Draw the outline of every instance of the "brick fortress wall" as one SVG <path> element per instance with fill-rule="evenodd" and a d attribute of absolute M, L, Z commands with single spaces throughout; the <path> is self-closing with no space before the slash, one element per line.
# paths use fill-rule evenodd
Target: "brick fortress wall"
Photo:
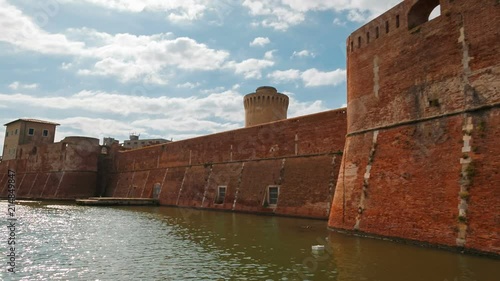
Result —
<path fill-rule="evenodd" d="M 9 169 L 16 171 L 16 199 L 67 199 L 82 198 L 94 196 L 96 192 L 97 170 L 98 159 L 100 152 L 99 139 L 80 137 L 68 137 L 60 142 L 51 144 L 44 144 L 36 146 L 29 144 L 19 146 L 17 160 L 11 160 L 0 162 L 0 197 L 7 197 L 8 192 L 7 188 L 7 174 Z"/>
<path fill-rule="evenodd" d="M 311 115 L 191 139 L 124 152 L 119 152 L 112 147 L 104 165 L 102 195 L 117 197 L 133 197 L 152 198 L 154 184 L 162 186 L 159 197 L 161 205 L 215 209 L 309 217 L 326 219 L 334 192 L 346 133 L 346 109 L 340 109 Z M 262 206 L 268 185 L 279 185 L 279 197 L 276 209 Z M 225 201 L 221 204 L 216 204 L 215 199 L 218 186 L 227 186 Z"/>
<path fill-rule="evenodd" d="M 500 46 L 499 42 L 500 4 L 495 0 L 468 1 L 406 0 L 353 33 L 347 40 L 348 58 L 348 133 L 341 167 L 329 221 L 329 227 L 462 248 L 472 250 L 500 254 L 500 219 L 498 211 L 500 204 L 500 148 L 498 141 L 500 134 Z M 442 16 L 421 24 L 418 20 L 427 15 L 440 2 Z"/>

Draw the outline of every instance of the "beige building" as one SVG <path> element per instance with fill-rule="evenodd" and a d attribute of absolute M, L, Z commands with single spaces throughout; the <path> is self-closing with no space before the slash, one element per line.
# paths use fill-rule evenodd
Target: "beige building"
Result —
<path fill-rule="evenodd" d="M 139 140 L 139 135 L 131 134 L 129 140 L 125 140 L 123 144 L 123 147 L 129 149 L 135 149 L 144 147 L 152 145 L 166 143 L 171 142 L 171 140 L 161 139 L 163 138 L 155 139 L 143 139 Z"/>
<path fill-rule="evenodd" d="M 263 86 L 256 89 L 256 92 L 249 94 L 244 97 L 245 117 L 245 127 L 249 127 L 253 126 L 287 119 L 287 113 L 289 102 L 288 96 L 281 93 L 278 93 L 276 88 L 268 86 Z"/>
<path fill-rule="evenodd" d="M 2 158 L 2 160 L 8 160 L 15 159 L 16 157 L 19 145 L 30 144 L 41 144 L 54 143 L 54 140 L 56 128 L 59 124 L 47 121 L 32 119 L 19 119 L 5 124 L 6 128 Z"/>

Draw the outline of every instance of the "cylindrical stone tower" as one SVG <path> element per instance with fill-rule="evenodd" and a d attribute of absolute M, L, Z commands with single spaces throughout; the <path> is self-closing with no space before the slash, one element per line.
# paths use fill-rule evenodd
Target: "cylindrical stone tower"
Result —
<path fill-rule="evenodd" d="M 289 103 L 289 99 L 288 96 L 281 93 L 278 93 L 276 88 L 268 86 L 264 86 L 257 88 L 256 92 L 249 94 L 244 97 L 245 117 L 245 127 L 248 127 L 265 123 L 287 119 L 287 111 Z"/>

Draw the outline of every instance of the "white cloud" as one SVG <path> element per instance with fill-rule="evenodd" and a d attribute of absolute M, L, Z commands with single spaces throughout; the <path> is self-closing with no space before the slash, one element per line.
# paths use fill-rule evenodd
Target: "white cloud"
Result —
<path fill-rule="evenodd" d="M 181 84 L 177 84 L 176 87 L 178 88 L 182 88 L 193 89 L 201 85 L 200 84 L 199 82 L 194 83 L 188 82 L 185 83 Z"/>
<path fill-rule="evenodd" d="M 299 102 L 294 98 L 294 94 L 285 92 L 283 93 L 289 96 L 289 105 L 288 116 L 289 118 L 301 116 L 315 113 L 327 110 L 327 109 L 323 104 L 323 102 L 318 100 L 309 102 Z"/>
<path fill-rule="evenodd" d="M 67 63 L 63 62 L 61 65 L 61 69 L 66 70 L 70 69 L 74 66 L 73 65 L 72 63 Z"/>
<path fill-rule="evenodd" d="M 268 73 L 268 78 L 270 78 L 275 82 L 277 83 L 282 82 L 288 82 L 293 81 L 299 79 L 301 74 L 299 70 L 293 69 L 288 69 L 290 70 L 279 71 L 275 71 L 269 74 Z"/>
<path fill-rule="evenodd" d="M 251 78 L 258 79 L 262 77 L 262 70 L 269 67 L 273 66 L 274 62 L 269 60 L 263 59 L 248 59 L 241 62 L 237 63 L 233 61 L 228 63 L 226 66 L 227 67 L 234 70 L 236 74 L 242 74 L 246 80 Z"/>
<path fill-rule="evenodd" d="M 264 58 L 268 60 L 272 60 L 274 57 L 274 53 L 278 50 L 270 50 L 272 51 L 267 51 L 264 56 Z"/>
<path fill-rule="evenodd" d="M 19 106 L 36 108 L 42 112 L 48 110 L 53 113 L 57 110 L 79 112 L 70 117 L 54 120 L 62 125 L 58 129 L 57 139 L 61 139 L 70 135 L 81 135 L 100 138 L 110 136 L 122 139 L 126 138 L 130 132 L 140 133 L 144 136 L 160 136 L 167 138 L 181 139 L 240 128 L 244 122 L 243 94 L 236 91 L 239 86 L 234 84 L 233 89 L 200 97 L 173 98 L 162 97 L 131 96 L 114 93 L 84 91 L 65 97 L 44 97 L 22 94 L 0 94 L 0 103 L 12 107 Z M 285 93 L 290 95 L 289 116 L 293 117 L 322 111 L 326 109 L 321 101 L 302 102 L 295 99 L 291 93 Z M 110 118 L 108 114 L 115 114 L 121 117 Z M 29 116 L 40 119 L 47 119 L 43 116 Z M 91 111 L 90 115 L 84 112 Z"/>
<path fill-rule="evenodd" d="M 23 14 L 19 9 L 14 6 L 9 4 L 3 0 L 0 0 L 0 41 L 6 42 L 25 50 L 33 51 L 44 54 L 61 55 L 72 55 L 84 53 L 85 44 L 82 42 L 69 41 L 66 36 L 61 34 L 53 34 L 43 31 L 38 25 L 34 23 L 32 19 Z"/>
<path fill-rule="evenodd" d="M 56 121 L 62 125 L 57 128 L 57 139 L 60 140 L 67 136 L 76 135 L 74 134 L 81 135 L 102 139 L 103 137 L 114 136 L 124 139 L 129 133 L 137 131 L 142 131 L 140 127 L 133 126 L 129 122 L 104 118 L 95 118 L 78 116 L 77 117 L 64 118 Z"/>
<path fill-rule="evenodd" d="M 247 59 L 240 62 L 228 61 L 230 55 L 228 51 L 214 49 L 193 39 L 186 37 L 173 38 L 172 33 L 164 33 L 149 35 L 135 35 L 126 33 L 110 34 L 87 28 L 73 29 L 68 29 L 66 34 L 50 34 L 39 28 L 33 21 L 14 6 L 6 4 L 0 6 L 0 41 L 9 43 L 21 49 L 47 54 L 60 55 L 72 55 L 76 60 L 72 62 L 65 62 L 61 65 L 61 69 L 72 70 L 81 75 L 88 76 L 103 76 L 114 77 L 123 83 L 131 81 L 166 85 L 177 69 L 189 71 L 209 71 L 225 69 L 233 69 L 235 74 L 242 75 L 247 79 L 261 77 L 261 70 L 275 64 L 269 59 Z M 265 44 L 268 38 L 256 39 L 257 44 Z M 121 7 L 125 7 L 125 1 L 112 2 Z M 22 36 L 23 29 L 29 30 L 29 36 Z M 129 9 L 140 9 L 131 3 Z"/>
<path fill-rule="evenodd" d="M 31 84 L 23 84 L 17 81 L 11 83 L 8 87 L 13 90 L 26 89 L 34 89 L 38 88 L 38 84 L 35 83 Z"/>
<path fill-rule="evenodd" d="M 253 46 L 257 46 L 261 47 L 266 45 L 270 43 L 270 39 L 266 37 L 257 37 L 248 45 Z"/>
<path fill-rule="evenodd" d="M 198 20 L 202 18 L 206 12 L 216 7 L 216 1 L 204 0 L 167 0 L 169 1 L 161 0 L 115 0 L 111 1 L 107 0 L 58 0 L 59 2 L 74 3 L 80 4 L 82 2 L 86 2 L 103 8 L 125 12 L 138 13 L 146 11 L 164 13 L 166 14 L 166 18 L 173 22 L 180 22 Z"/>
<path fill-rule="evenodd" d="M 314 59 L 315 55 L 315 54 L 307 50 L 304 50 L 300 51 L 294 51 L 291 57 L 293 58 L 294 57 L 313 57 Z"/>
<path fill-rule="evenodd" d="M 263 18 L 258 24 L 263 26 L 272 28 L 283 31 L 287 30 L 289 27 L 297 25 L 305 21 L 307 12 L 314 11 L 324 11 L 347 12 L 349 21 L 364 22 L 375 17 L 402 1 L 400 0 L 375 1 L 369 0 L 312 0 L 308 1 L 298 0 L 271 0 L 267 1 L 255 0 L 245 0 L 242 5 L 248 9 L 251 15 Z"/>
<path fill-rule="evenodd" d="M 265 17 L 259 24 L 266 27 L 271 27 L 275 29 L 284 31 L 290 26 L 298 24 L 304 21 L 305 17 L 303 13 L 292 10 L 283 5 L 278 1 L 275 0 L 263 2 L 259 0 L 246 0 L 243 2 L 243 6 L 249 9 L 251 15 Z"/>
<path fill-rule="evenodd" d="M 225 51 L 212 49 L 205 45 L 187 37 L 181 37 L 170 39 L 171 34 L 167 33 L 165 34 L 157 34 L 149 36 L 139 36 L 128 34 L 119 34 L 113 35 L 105 34 L 104 45 L 94 48 L 93 52 L 98 60 L 91 69 L 82 69 L 77 73 L 85 75 L 116 76 L 121 82 L 134 81 L 143 81 L 149 83 L 162 84 L 166 84 L 168 80 L 168 69 L 171 67 L 192 71 L 193 70 L 206 71 L 220 69 L 230 54 Z M 99 35 L 97 31 L 93 30 L 85 30 L 80 31 L 94 38 Z"/>
<path fill-rule="evenodd" d="M 339 26 L 345 26 L 346 24 L 346 22 L 342 21 L 340 18 L 336 18 L 333 20 L 333 24 Z"/>
<path fill-rule="evenodd" d="M 133 121 L 131 124 L 132 126 L 152 130 L 161 131 L 167 129 L 174 132 L 179 133 L 199 132 L 203 132 L 203 131 L 212 133 L 231 130 L 236 129 L 241 127 L 241 125 L 237 123 L 220 123 L 212 121 L 206 120 L 201 120 L 194 118 L 186 117 L 181 119 L 177 118 L 149 119 L 144 119 Z"/>
<path fill-rule="evenodd" d="M 305 71 L 300 75 L 306 87 L 322 86 L 329 85 L 337 85 L 345 81 L 346 81 L 346 70 L 340 69 L 328 72 L 323 72 L 313 68 Z"/>
<path fill-rule="evenodd" d="M 129 116 L 133 114 L 143 114 L 177 116 L 196 116 L 199 118 L 217 117 L 234 122 L 239 122 L 243 120 L 243 114 L 239 114 L 243 109 L 242 105 L 243 99 L 241 95 L 234 91 L 230 90 L 219 93 L 213 93 L 204 97 L 191 97 L 183 98 L 162 96 L 162 97 L 133 96 L 116 93 L 110 93 L 98 91 L 83 91 L 66 97 L 36 96 L 21 94 L 0 94 L 0 104 L 31 106 L 41 108 L 57 109 L 62 110 L 75 109 L 88 111 L 97 113 L 114 114 L 125 116 Z"/>
<path fill-rule="evenodd" d="M 220 87 L 216 87 L 211 89 L 204 89 L 199 92 L 206 95 L 210 94 L 223 92 L 227 89 L 225 87 L 219 86 Z"/>
<path fill-rule="evenodd" d="M 346 71 L 342 69 L 338 69 L 333 71 L 327 72 L 323 72 L 313 68 L 305 71 L 301 72 L 295 69 L 291 69 L 282 71 L 275 71 L 267 75 L 267 77 L 272 79 L 276 83 L 281 83 L 290 82 L 301 79 L 305 87 L 311 87 L 332 85 L 334 86 L 346 81 Z"/>

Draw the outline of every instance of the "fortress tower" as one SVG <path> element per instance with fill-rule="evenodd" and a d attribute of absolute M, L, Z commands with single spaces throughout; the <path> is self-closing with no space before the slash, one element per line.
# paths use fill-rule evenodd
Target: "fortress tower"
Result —
<path fill-rule="evenodd" d="M 276 88 L 268 86 L 264 86 L 257 88 L 256 92 L 249 94 L 244 97 L 245 117 L 245 127 L 250 127 L 256 125 L 287 119 L 287 112 L 289 101 L 289 97 L 281 93 L 278 93 Z"/>
<path fill-rule="evenodd" d="M 382 236 L 457 247 L 461 249 L 500 254 L 498 205 L 500 207 L 499 182 L 500 147 L 498 141 L 500 134 L 500 49 L 498 28 L 500 24 L 500 5 L 498 0 L 457 1 L 445 0 L 406 0 L 351 34 L 347 40 L 347 53 L 348 127 L 342 163 L 330 214 L 329 227 L 334 229 L 353 230 Z M 441 11 L 436 18 L 429 17 L 434 9 Z"/>

